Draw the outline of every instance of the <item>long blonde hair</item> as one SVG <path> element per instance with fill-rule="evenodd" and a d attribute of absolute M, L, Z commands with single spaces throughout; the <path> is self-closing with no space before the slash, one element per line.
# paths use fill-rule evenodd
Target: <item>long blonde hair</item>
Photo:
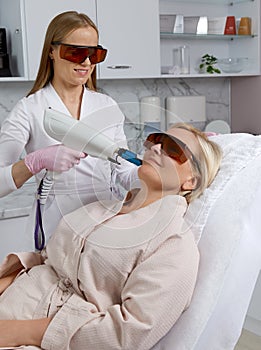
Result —
<path fill-rule="evenodd" d="M 185 195 L 187 202 L 189 203 L 196 198 L 200 196 L 207 187 L 211 184 L 215 177 L 219 169 L 222 158 L 222 151 L 219 145 L 209 139 L 204 132 L 201 131 L 189 124 L 183 123 L 178 123 L 174 125 L 173 124 L 173 128 L 180 128 L 192 132 L 195 136 L 199 143 L 201 152 L 200 151 L 198 162 L 198 167 L 193 164 L 193 170 L 196 177 L 198 181 L 196 188 L 190 192 Z"/>
<path fill-rule="evenodd" d="M 27 95 L 28 96 L 34 93 L 47 85 L 52 79 L 54 74 L 53 69 L 53 63 L 49 55 L 51 49 L 51 45 L 53 41 L 61 41 L 71 32 L 79 28 L 87 27 L 91 26 L 99 34 L 96 26 L 92 20 L 85 14 L 74 11 L 68 11 L 60 14 L 53 18 L 48 27 L 46 32 L 40 63 L 39 68 L 36 79 L 32 88 Z M 86 88 L 87 87 L 92 90 L 96 90 L 96 66 L 86 84 Z"/>

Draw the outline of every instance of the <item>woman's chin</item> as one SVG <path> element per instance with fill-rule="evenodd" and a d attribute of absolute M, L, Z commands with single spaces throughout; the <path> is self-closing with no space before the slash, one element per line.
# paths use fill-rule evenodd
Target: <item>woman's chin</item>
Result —
<path fill-rule="evenodd" d="M 138 175 L 141 181 L 145 183 L 147 186 L 152 188 L 156 186 L 157 188 L 158 186 L 162 187 L 162 179 L 159 172 L 156 168 L 156 167 L 149 163 L 144 163 L 143 165 L 139 167 L 138 171 Z"/>

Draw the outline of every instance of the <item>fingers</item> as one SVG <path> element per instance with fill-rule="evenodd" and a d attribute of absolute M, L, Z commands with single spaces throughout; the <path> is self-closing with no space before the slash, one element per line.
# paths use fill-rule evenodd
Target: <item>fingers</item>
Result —
<path fill-rule="evenodd" d="M 81 160 L 81 159 L 85 158 L 87 155 L 86 153 L 77 151 L 63 145 L 59 145 L 57 149 L 57 153 L 55 159 L 54 170 L 60 172 L 68 171 L 69 170 L 74 166 L 79 164 Z"/>
<path fill-rule="evenodd" d="M 88 154 L 83 152 L 80 153 L 80 158 L 84 158 L 87 157 Z"/>
<path fill-rule="evenodd" d="M 79 151 L 73 149 L 63 145 L 59 145 L 58 147 L 59 147 L 58 153 L 61 155 L 62 154 L 66 155 L 67 153 L 67 155 L 75 157 L 77 159 L 85 158 L 87 155 L 86 153 Z"/>

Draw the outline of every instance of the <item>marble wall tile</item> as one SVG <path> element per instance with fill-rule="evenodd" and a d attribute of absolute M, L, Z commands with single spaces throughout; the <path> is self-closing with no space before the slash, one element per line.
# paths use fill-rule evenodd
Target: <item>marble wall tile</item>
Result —
<path fill-rule="evenodd" d="M 32 82 L 1 82 L 0 85 L 0 126 L 4 119 L 10 112 L 17 102 L 28 93 L 32 86 Z"/>
<path fill-rule="evenodd" d="M 165 119 L 165 106 L 166 98 L 170 96 L 192 96 L 204 95 L 206 98 L 206 122 L 196 123 L 194 125 L 203 130 L 208 122 L 219 119 L 225 121 L 230 125 L 230 80 L 227 78 L 198 78 L 196 79 L 155 79 L 103 80 L 99 81 L 99 90 L 113 97 L 119 104 L 126 117 L 126 123 L 125 130 L 128 140 L 130 148 L 134 151 L 141 153 L 143 148 L 142 145 L 142 140 L 145 136 L 143 132 L 143 126 L 140 122 L 140 99 L 147 96 L 156 96 L 160 97 L 162 110 L 161 118 Z M 161 124 L 161 128 L 166 129 L 165 121 Z"/>
<path fill-rule="evenodd" d="M 183 96 L 194 95 L 192 96 L 202 95 L 206 96 L 206 109 L 207 121 L 210 121 L 220 119 L 230 123 L 230 80 L 227 78 L 196 78 L 192 79 L 166 79 L 114 80 L 101 80 L 99 83 L 99 87 L 100 91 L 108 94 L 114 98 L 122 107 L 128 120 L 132 122 L 138 120 L 139 116 L 139 103 L 142 97 L 153 95 L 160 96 L 162 108 L 165 109 L 165 99 L 169 96 Z"/>
<path fill-rule="evenodd" d="M 140 137 L 142 133 L 142 126 L 139 122 L 140 110 L 140 101 L 142 97 L 154 95 L 160 97 L 162 110 L 161 118 L 165 119 L 165 101 L 168 96 L 206 95 L 206 110 L 207 122 L 196 126 L 204 128 L 206 123 L 213 120 L 220 119 L 230 123 L 230 79 L 225 77 L 213 78 L 203 78 L 185 79 L 181 78 L 173 79 L 134 79 L 98 80 L 98 90 L 109 95 L 116 100 L 126 117 L 126 124 L 125 131 L 130 144 L 137 152 L 142 146 L 142 141 Z M 21 97 L 25 96 L 32 87 L 33 82 L 2 82 L 0 85 L 0 124 L 9 113 L 13 107 Z"/>

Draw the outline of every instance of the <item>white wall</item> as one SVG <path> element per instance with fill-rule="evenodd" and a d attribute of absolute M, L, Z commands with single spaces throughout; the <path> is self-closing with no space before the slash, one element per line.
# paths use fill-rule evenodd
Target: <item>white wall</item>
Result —
<path fill-rule="evenodd" d="M 255 77 L 233 78 L 231 85 L 231 110 L 232 132 L 249 132 L 255 134 L 261 134 L 261 76 Z"/>

